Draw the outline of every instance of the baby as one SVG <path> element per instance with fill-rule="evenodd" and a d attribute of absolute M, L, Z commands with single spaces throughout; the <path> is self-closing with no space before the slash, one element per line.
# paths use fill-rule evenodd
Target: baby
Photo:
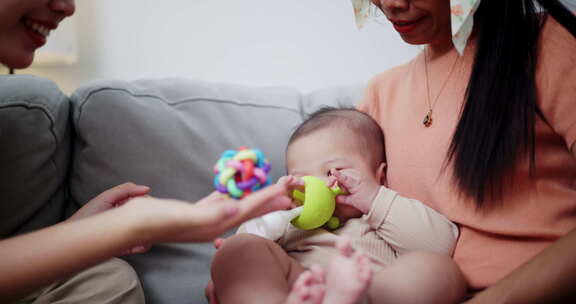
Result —
<path fill-rule="evenodd" d="M 280 239 L 270 240 L 250 233 L 239 233 L 225 240 L 219 247 L 212 265 L 213 289 L 211 293 L 212 300 L 221 304 L 232 303 L 327 303 L 331 304 L 374 303 L 455 303 L 463 299 L 466 286 L 458 268 L 450 258 L 458 235 L 457 227 L 442 215 L 418 201 L 403 197 L 386 187 L 384 135 L 378 124 L 366 114 L 353 109 L 324 108 L 314 113 L 296 129 L 289 141 L 286 154 L 288 176 L 281 178 L 294 186 L 303 186 L 302 176 L 312 175 L 325 180 L 329 186 L 337 184 L 348 194 L 337 196 L 336 214 L 344 224 L 336 230 L 318 229 L 303 232 L 288 223 Z"/>

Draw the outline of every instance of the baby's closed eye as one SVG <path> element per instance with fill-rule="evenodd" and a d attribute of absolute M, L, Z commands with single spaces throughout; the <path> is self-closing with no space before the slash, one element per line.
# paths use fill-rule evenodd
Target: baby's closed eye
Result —
<path fill-rule="evenodd" d="M 336 167 L 338 168 L 333 168 L 329 169 L 326 175 L 329 176 L 333 176 L 333 171 L 342 171 L 343 169 L 344 168 Z"/>

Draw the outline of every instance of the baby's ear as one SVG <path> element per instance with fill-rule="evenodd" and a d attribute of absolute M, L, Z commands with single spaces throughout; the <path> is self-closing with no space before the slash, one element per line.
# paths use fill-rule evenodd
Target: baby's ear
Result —
<path fill-rule="evenodd" d="M 384 162 L 383 162 L 378 166 L 377 170 L 376 175 L 378 182 L 379 180 L 380 185 L 386 186 L 387 188 L 387 181 L 386 176 L 387 164 Z"/>

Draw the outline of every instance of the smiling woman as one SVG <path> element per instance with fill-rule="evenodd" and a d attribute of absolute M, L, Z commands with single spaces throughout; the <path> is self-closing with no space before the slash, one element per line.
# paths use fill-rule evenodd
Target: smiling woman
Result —
<path fill-rule="evenodd" d="M 51 30 L 56 29 L 57 25 L 49 24 L 44 22 L 34 21 L 30 19 L 26 19 L 24 23 L 28 27 L 27 33 L 33 42 L 39 47 L 43 46 L 46 42 Z"/>
<path fill-rule="evenodd" d="M 69 219 L 61 223 L 18 236 L 12 236 L 14 229 L 10 228 L 1 237 L 11 236 L 0 241 L 0 303 L 10 303 L 20 300 L 27 303 L 144 303 L 144 296 L 138 278 L 130 265 L 114 256 L 145 252 L 153 243 L 170 242 L 206 242 L 211 240 L 245 220 L 273 210 L 286 208 L 290 204 L 288 184 L 278 184 L 256 192 L 239 202 L 214 194 L 208 196 L 195 204 L 179 201 L 156 199 L 147 196 L 150 187 L 126 183 L 108 190 L 89 201 Z M 51 31 L 57 28 L 61 21 L 75 12 L 74 0 L 0 0 L 0 63 L 12 68 L 24 68 L 32 63 L 36 50 L 46 43 Z M 68 117 L 68 104 L 58 107 L 47 97 L 42 99 L 41 111 L 27 103 L 9 95 L 0 100 L 0 129 L 19 134 L 27 134 L 27 138 L 18 138 L 16 145 L 4 132 L 0 138 L 0 167 L 7 176 L 21 176 L 25 170 L 22 159 L 42 153 L 19 143 L 24 141 L 35 142 L 43 136 L 41 119 L 47 118 L 50 122 L 50 137 L 67 142 L 51 132 L 58 133 L 57 123 L 68 124 L 53 113 L 54 108 L 62 109 L 63 116 Z M 51 205 L 51 198 L 41 202 L 12 199 L 22 193 L 10 191 L 1 201 L 0 223 L 36 203 Z M 43 178 L 39 183 L 24 181 L 20 186 L 27 191 L 36 191 L 47 183 Z M 49 180 L 58 179 L 55 172 L 43 170 L 38 166 L 31 170 L 31 175 L 46 173 Z M 29 133 L 18 133 L 22 128 L 22 124 L 40 125 Z M 50 222 L 59 221 L 64 212 L 63 208 L 53 212 L 58 213 Z M 43 150 L 51 150 L 46 146 L 41 146 Z M 32 213 L 42 213 L 46 208 Z M 65 99 L 60 93 L 58 100 Z"/>
<path fill-rule="evenodd" d="M 26 1 L 12 0 L 4 0 L 0 2 L 0 11 L 10 13 L 3 15 L 0 21 L 0 57 L 3 64 L 11 68 L 24 68 L 29 66 L 33 61 L 35 51 L 46 43 L 48 37 L 51 31 L 56 29 L 61 21 L 65 18 L 74 14 L 75 8 L 75 2 L 72 0 L 60 0 L 56 1 L 42 0 L 30 0 Z"/>
<path fill-rule="evenodd" d="M 404 41 L 410 44 L 441 43 L 448 37 L 450 37 L 450 6 L 449 1 L 443 0 L 421 1 L 387 1 L 372 0 L 372 3 L 382 10 L 392 24 L 394 28 L 400 35 Z M 384 1 L 387 5 L 381 5 Z"/>

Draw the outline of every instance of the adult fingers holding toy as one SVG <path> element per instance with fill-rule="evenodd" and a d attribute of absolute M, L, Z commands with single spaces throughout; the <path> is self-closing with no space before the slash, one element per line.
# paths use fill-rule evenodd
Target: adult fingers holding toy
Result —
<path fill-rule="evenodd" d="M 135 198 L 118 209 L 124 213 L 127 219 L 131 219 L 135 222 L 137 243 L 180 242 L 202 242 L 211 241 L 231 228 L 249 219 L 262 215 L 271 211 L 286 209 L 292 201 L 287 197 L 288 189 L 287 184 L 276 184 L 254 193 L 239 201 L 227 198 L 220 194 L 214 193 L 194 204 L 184 203 L 180 201 L 150 198 Z"/>
<path fill-rule="evenodd" d="M 283 183 L 290 187 L 294 188 L 303 189 L 305 185 L 305 181 L 301 178 L 297 177 L 293 175 L 285 175 L 287 176 L 282 176 L 278 181 L 277 183 L 279 184 Z"/>
<path fill-rule="evenodd" d="M 305 183 L 303 179 L 290 175 L 279 178 L 276 184 L 284 185 L 289 193 L 293 190 L 297 189 L 303 191 Z M 224 242 L 226 238 L 215 238 L 213 244 L 215 249 L 219 249 Z M 295 202 L 291 200 L 291 203 L 286 207 L 277 210 L 291 209 L 297 207 L 298 207 Z M 225 198 L 225 196 L 220 196 L 220 198 Z M 218 192 L 214 192 L 213 194 L 218 194 Z M 271 206 L 275 208 L 279 206 Z M 263 212 L 264 214 L 268 212 Z M 274 211 L 276 210 L 271 210 Z"/>
<path fill-rule="evenodd" d="M 287 176 L 283 176 L 276 182 L 279 183 L 284 183 L 290 189 L 296 189 L 304 192 L 305 182 L 302 178 L 291 175 L 285 175 Z M 290 207 L 290 209 L 300 206 L 293 201 Z"/>

